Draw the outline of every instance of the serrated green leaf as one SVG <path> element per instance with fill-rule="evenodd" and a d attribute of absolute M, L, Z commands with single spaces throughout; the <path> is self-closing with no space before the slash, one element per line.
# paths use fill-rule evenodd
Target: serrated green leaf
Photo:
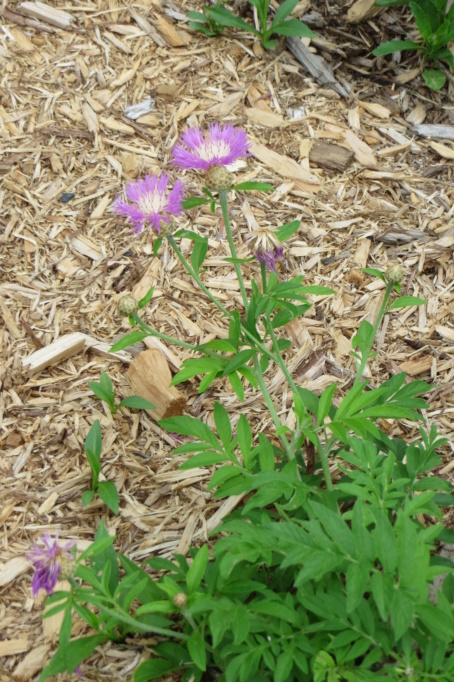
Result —
<path fill-rule="evenodd" d="M 207 425 L 195 418 L 183 415 L 160 420 L 158 423 L 160 427 L 176 434 L 191 436 L 209 444 L 216 449 L 219 449 L 219 442 L 215 435 Z"/>

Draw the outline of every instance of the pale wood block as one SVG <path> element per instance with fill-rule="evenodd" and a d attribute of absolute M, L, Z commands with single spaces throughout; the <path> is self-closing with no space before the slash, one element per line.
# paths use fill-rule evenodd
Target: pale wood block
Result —
<path fill-rule="evenodd" d="M 127 377 L 134 394 L 150 401 L 155 405 L 156 409 L 147 411 L 153 419 L 158 420 L 182 414 L 187 401 L 186 397 L 174 387 L 170 387 L 171 373 L 165 356 L 157 349 L 151 349 L 142 352 L 132 362 L 127 373 Z"/>

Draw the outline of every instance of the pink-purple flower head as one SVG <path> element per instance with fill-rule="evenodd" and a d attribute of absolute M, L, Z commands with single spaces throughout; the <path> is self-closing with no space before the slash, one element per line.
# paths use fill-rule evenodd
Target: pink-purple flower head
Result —
<path fill-rule="evenodd" d="M 183 133 L 179 142 L 175 146 L 172 153 L 174 162 L 183 169 L 193 169 L 206 171 L 213 166 L 228 166 L 238 159 L 249 155 L 248 151 L 250 146 L 245 131 L 227 124 L 221 125 L 214 123 L 209 126 L 207 131 L 203 132 L 198 128 L 192 128 Z"/>
<path fill-rule="evenodd" d="M 254 254 L 256 258 L 260 263 L 264 264 L 269 271 L 276 272 L 276 262 L 280 260 L 283 256 L 284 251 L 282 247 L 278 247 L 269 249 L 268 251 L 258 251 Z"/>
<path fill-rule="evenodd" d="M 182 202 L 184 194 L 184 184 L 178 180 L 174 183 L 173 188 L 169 188 L 170 178 L 165 172 L 161 176 L 152 175 L 140 180 L 129 183 L 126 187 L 126 196 L 130 203 L 117 199 L 113 205 L 113 209 L 116 213 L 126 216 L 133 225 L 133 230 L 139 234 L 147 223 L 160 234 L 161 226 L 170 224 L 172 217 L 182 215 Z"/>
<path fill-rule="evenodd" d="M 47 594 L 52 594 L 58 579 L 61 575 L 63 570 L 74 563 L 74 557 L 70 551 L 75 546 L 75 540 L 70 540 L 64 545 L 59 545 L 58 540 L 58 531 L 53 541 L 48 531 L 40 538 L 45 547 L 41 547 L 37 545 L 33 545 L 27 557 L 34 565 L 35 571 L 32 581 L 32 588 L 33 596 L 37 596 L 41 588 L 45 590 Z"/>

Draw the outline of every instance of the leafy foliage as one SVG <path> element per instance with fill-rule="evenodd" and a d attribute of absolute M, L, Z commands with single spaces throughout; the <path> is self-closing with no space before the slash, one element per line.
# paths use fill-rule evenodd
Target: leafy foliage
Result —
<path fill-rule="evenodd" d="M 309 37 L 315 37 L 312 32 L 302 21 L 295 19 L 288 19 L 300 0 L 284 0 L 275 13 L 271 23 L 268 20 L 270 0 L 250 0 L 250 4 L 256 9 L 260 25 L 260 30 L 233 13 L 223 3 L 218 1 L 214 6 L 203 6 L 203 13 L 197 12 L 188 12 L 189 24 L 190 28 L 200 31 L 208 36 L 215 36 L 222 32 L 225 27 L 231 27 L 241 29 L 251 33 L 259 37 L 264 47 L 268 49 L 275 49 L 278 40 L 270 38 L 274 35 Z"/>
<path fill-rule="evenodd" d="M 85 441 L 85 451 L 92 473 L 91 488 L 82 494 L 82 501 L 85 506 L 91 503 L 97 492 L 99 496 L 116 515 L 119 511 L 119 499 L 118 492 L 114 483 L 110 481 L 99 481 L 99 476 L 101 472 L 101 467 L 100 460 L 102 448 L 102 435 L 99 420 L 95 420 L 89 432 Z"/>
<path fill-rule="evenodd" d="M 454 70 L 454 56 L 447 45 L 454 40 L 454 5 L 447 11 L 447 0 L 377 0 L 376 5 L 381 6 L 389 6 L 408 5 L 422 39 L 422 44 L 409 40 L 394 40 L 383 43 L 372 53 L 377 56 L 385 55 L 406 50 L 415 50 L 423 52 L 425 60 L 437 66 L 440 60 L 445 62 Z M 423 77 L 427 87 L 433 90 L 440 90 L 446 82 L 446 75 L 438 68 L 430 68 L 423 71 Z"/>

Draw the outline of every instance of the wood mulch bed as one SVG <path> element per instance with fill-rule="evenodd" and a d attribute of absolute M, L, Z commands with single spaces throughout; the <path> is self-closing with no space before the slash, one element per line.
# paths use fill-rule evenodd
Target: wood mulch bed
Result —
<path fill-rule="evenodd" d="M 88 547 L 102 518 L 117 537 L 116 547 L 136 561 L 186 552 L 191 543 L 203 542 L 237 500 L 216 500 L 206 490 L 210 471 L 177 471 L 181 458 L 172 457 L 175 438 L 161 430 L 149 414 L 124 408 L 113 418 L 87 386 L 106 370 L 122 398 L 130 392 L 126 374 L 135 351 L 112 357 L 107 349 L 129 326 L 116 313 L 117 299 L 128 293 L 142 296 L 153 283 L 157 289 L 143 319 L 160 331 L 197 344 L 226 334 L 226 322 L 190 281 L 169 248 L 163 246 L 159 258 L 153 257 L 151 232 L 133 236 L 128 225 L 109 208 L 129 180 L 170 169 L 170 151 L 183 129 L 217 120 L 244 127 L 252 141 L 254 157 L 238 165 L 238 181 L 263 180 L 275 186 L 273 194 L 239 193 L 232 202 L 232 218 L 240 255 L 247 254 L 246 237 L 255 224 L 277 226 L 298 218 L 302 221 L 279 266 L 280 278 L 302 273 L 307 283 L 333 287 L 335 296 L 316 299 L 308 314 L 285 331 L 294 342 L 286 357 L 299 384 L 319 392 L 336 380 L 341 392 L 351 377 L 350 339 L 363 319 L 372 320 L 380 307 L 383 285 L 360 270 L 400 262 L 406 272 L 404 293 L 425 298 L 428 305 L 388 315 L 378 337 L 379 352 L 369 372 L 372 383 L 402 371 L 433 384 L 424 421 L 448 437 L 441 474 L 451 478 L 454 413 L 454 276 L 453 129 L 452 77 L 442 92 L 433 94 L 421 85 L 419 56 L 395 64 L 391 58 L 375 60 L 370 52 L 380 41 L 408 33 L 408 12 L 395 9 L 368 18 L 366 2 L 302 2 L 299 6 L 321 38 L 310 47 L 334 73 L 331 83 L 321 84 L 309 75 L 284 42 L 268 53 L 250 35 L 230 30 L 215 40 L 193 33 L 182 23 L 185 12 L 203 3 L 100 0 L 66 2 L 55 0 L 47 15 L 31 16 L 29 3 L 11 2 L 0 11 L 0 218 L 1 408 L 0 681 L 34 681 L 54 650 L 59 628 L 58 617 L 42 622 L 43 598 L 32 599 L 27 551 L 47 528 Z M 226 306 L 241 306 L 239 290 L 226 258 L 229 254 L 221 217 L 202 206 L 179 223 L 209 237 L 210 248 L 203 278 Z M 234 425 L 244 411 L 257 431 L 271 428 L 260 394 L 247 388 L 245 403 L 240 404 L 225 381 L 198 396 L 196 380 L 180 387 L 187 398 L 187 413 L 212 423 L 212 405 L 218 399 L 230 411 Z M 115 518 L 99 500 L 84 509 L 80 499 L 91 478 L 82 445 L 95 418 L 100 420 L 103 432 L 102 472 L 120 491 L 120 515 Z M 104 646 L 82 667 L 86 680 L 124 681 L 149 654 L 141 638 L 127 647 Z M 33 373 L 27 361 L 37 349 L 76 333 L 80 341 L 62 359 Z M 291 409 L 291 396 L 278 372 L 267 376 L 283 419 Z M 419 436 L 413 423 L 382 425 L 410 440 Z M 188 355 L 175 347 L 165 351 L 173 371 Z M 147 100 L 148 113 L 134 121 L 127 107 Z M 195 175 L 185 175 L 189 195 L 201 191 Z M 360 23 L 348 23 L 347 12 L 356 10 L 367 13 Z M 427 138 L 426 124 L 444 126 L 438 137 Z M 257 276 L 257 266 L 251 263 L 245 277 Z"/>

